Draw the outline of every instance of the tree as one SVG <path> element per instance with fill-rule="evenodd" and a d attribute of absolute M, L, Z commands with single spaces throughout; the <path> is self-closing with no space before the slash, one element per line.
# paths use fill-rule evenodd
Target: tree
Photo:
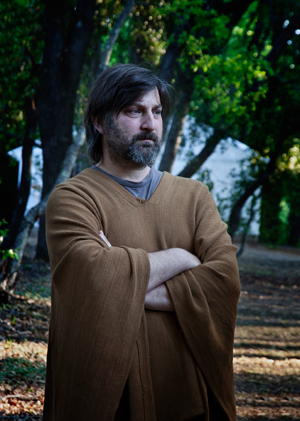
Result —
<path fill-rule="evenodd" d="M 60 158 L 64 160 L 60 165 L 56 157 L 56 150 L 52 158 L 57 166 L 48 178 L 48 192 L 43 194 L 41 202 L 27 213 L 19 230 L 15 236 L 14 245 L 17 249 L 18 259 L 2 260 L 0 264 L 2 269 L 1 286 L 3 292 L 14 287 L 20 263 L 28 236 L 36 219 L 44 214 L 48 196 L 56 183 L 64 181 L 70 174 L 80 145 L 82 145 L 83 134 L 82 130 L 78 130 L 80 137 L 78 141 L 78 136 L 73 139 L 72 131 L 74 120 L 75 103 L 80 75 L 87 49 L 88 42 L 92 32 L 92 21 L 95 16 L 92 12 L 94 4 L 88 4 L 78 1 L 74 10 L 67 3 L 61 10 L 58 3 L 47 3 L 45 11 L 48 22 L 44 52 L 43 74 L 39 88 L 39 108 L 41 132 L 51 125 L 53 129 L 44 139 L 43 146 L 45 165 L 43 169 L 47 168 L 47 159 L 51 158 L 51 154 L 54 143 L 63 140 L 62 147 L 70 143 L 65 154 L 61 153 Z M 120 28 L 133 6 L 133 2 L 128 0 L 126 6 L 120 13 L 112 31 L 107 39 L 104 52 L 97 62 L 97 72 L 101 71 L 111 53 L 111 46 L 115 40 Z M 54 127 L 52 122 L 46 121 L 48 116 L 53 117 L 60 117 L 58 127 Z M 22 219 L 22 213 L 18 213 L 19 227 Z M 50 185 L 51 175 L 56 177 Z M 64 15 L 68 8 L 69 15 Z M 48 167 L 53 169 L 53 162 Z M 48 93 L 50 98 L 43 97 Z M 64 115 L 58 114 L 65 111 Z M 69 134 L 71 125 L 71 136 Z"/>
<path fill-rule="evenodd" d="M 0 37 L 0 50 L 2 66 L 1 72 L 4 84 L 1 91 L 1 105 L 0 122 L 1 126 L 0 137 L 0 143 L 1 155 L 6 156 L 7 150 L 21 145 L 23 149 L 22 154 L 22 173 L 20 185 L 16 195 L 16 201 L 12 203 L 14 209 L 9 219 L 10 225 L 9 233 L 2 245 L 4 249 L 12 248 L 17 235 L 26 206 L 30 190 L 31 174 L 31 157 L 34 141 L 38 135 L 36 100 L 36 93 L 40 68 L 39 61 L 43 45 L 42 38 L 42 30 L 40 22 L 41 8 L 39 1 L 34 1 L 30 4 L 5 1 L 1 3 L 0 10 L 1 19 L 4 23 L 4 27 Z M 3 175 L 5 182 L 9 184 L 5 173 L 9 169 L 5 166 Z M 12 192 L 15 188 L 16 184 L 10 187 Z"/>
<path fill-rule="evenodd" d="M 202 151 L 192 158 L 180 175 L 191 178 L 211 154 L 220 140 L 229 137 L 240 139 L 267 159 L 261 167 L 256 179 L 251 179 L 238 204 L 237 218 L 247 196 L 262 179 L 268 178 L 276 166 L 281 153 L 291 147 L 292 140 L 297 132 L 294 113 L 287 109 L 283 94 L 285 84 L 291 87 L 284 60 L 292 61 L 290 65 L 297 66 L 297 48 L 292 50 L 286 41 L 295 38 L 294 33 L 299 21 L 299 7 L 296 1 L 287 4 L 280 0 L 274 2 L 201 0 L 177 1 L 168 2 L 161 0 L 156 6 L 148 1 L 134 5 L 133 0 L 99 3 L 94 0 L 49 1 L 42 7 L 45 32 L 43 58 L 42 66 L 34 65 L 39 62 L 42 50 L 37 48 L 35 57 L 28 69 L 41 69 L 38 94 L 39 124 L 44 157 L 43 198 L 47 196 L 54 184 L 69 146 L 73 140 L 73 126 L 81 127 L 85 98 L 93 81 L 107 65 L 118 61 L 151 62 L 160 75 L 177 89 L 179 101 L 175 101 L 166 138 L 165 153 L 161 162 L 161 169 L 170 170 L 182 138 L 182 128 L 186 115 L 194 117 L 195 124 L 212 128 Z M 279 119 L 285 118 L 284 110 L 290 115 L 288 135 L 283 129 L 275 130 L 272 115 Z M 47 258 L 43 221 L 40 230 L 37 256 Z M 17 129 L 10 130 L 17 145 Z M 289 16 L 289 25 L 283 24 L 284 16 Z M 35 79 L 34 97 L 36 93 L 38 75 Z M 22 129 L 24 134 L 26 125 L 22 118 Z M 29 0 L 21 2 L 29 8 Z M 299 105 L 294 94 L 294 104 Z M 281 151 L 276 158 L 279 145 Z M 14 98 L 13 105 L 18 104 Z"/>
<path fill-rule="evenodd" d="M 46 0 L 44 14 L 45 24 L 45 44 L 43 55 L 42 69 L 39 87 L 38 101 L 40 134 L 42 143 L 44 164 L 43 173 L 43 188 L 42 197 L 46 196 L 52 187 L 59 172 L 67 150 L 73 139 L 73 133 L 74 114 L 77 92 L 87 50 L 92 33 L 96 6 L 95 0 L 80 0 L 70 2 L 66 0 Z M 37 249 L 37 257 L 47 259 L 48 255 L 45 239 L 45 227 L 44 218 L 41 218 L 39 234 L 39 245 Z"/>
<path fill-rule="evenodd" d="M 159 16 L 164 26 L 159 29 L 164 37 L 161 44 L 165 52 L 160 61 L 153 60 L 158 66 L 160 76 L 167 81 L 174 84 L 180 101 L 175 102 L 173 113 L 176 117 L 171 119 L 171 127 L 165 139 L 166 146 L 159 169 L 170 171 L 180 143 L 183 124 L 187 114 L 193 113 L 193 109 L 204 109 L 208 105 L 203 100 L 204 96 L 208 101 L 212 102 L 212 91 L 207 82 L 209 68 L 215 79 L 220 75 L 227 58 L 233 55 L 226 47 L 235 24 L 239 21 L 252 1 L 238 3 L 234 1 L 229 2 L 225 8 L 222 2 L 197 1 L 192 0 L 187 3 L 185 2 L 159 3 L 164 5 Z M 132 44 L 137 45 L 138 57 L 134 61 L 147 61 L 149 56 L 149 48 L 145 47 L 146 42 L 151 36 L 155 38 L 153 34 L 153 28 L 157 29 L 157 22 L 154 15 L 147 20 L 148 10 L 143 9 L 142 13 L 138 12 L 141 17 L 141 26 L 133 31 L 133 35 L 139 34 L 137 38 L 132 39 Z M 202 155 L 200 161 L 179 175 L 191 177 L 204 161 Z M 214 136 L 211 142 L 207 146 L 205 153 L 206 158 L 213 150 L 217 143 Z M 231 75 L 236 75 L 236 65 L 232 65 L 230 72 L 225 73 L 229 79 L 227 85 L 231 86 Z M 247 61 L 247 56 L 240 54 L 241 58 Z M 217 92 L 213 93 L 216 97 L 223 87 Z M 152 48 L 153 54 L 157 51 Z M 198 122 L 204 121 L 198 118 Z M 219 127 L 218 133 L 222 131 Z M 210 123 L 214 122 L 210 118 Z"/>
<path fill-rule="evenodd" d="M 251 180 L 232 207 L 229 223 L 229 231 L 233 238 L 238 228 L 242 207 L 258 187 L 271 182 L 272 176 L 276 176 L 283 155 L 298 142 L 300 127 L 298 123 L 299 95 L 299 39 L 294 29 L 300 24 L 300 17 L 299 4 L 287 5 L 292 8 L 293 12 L 289 11 L 281 2 L 277 2 L 276 14 L 272 9 L 271 20 L 262 19 L 266 27 L 262 28 L 261 22 L 256 28 L 265 41 L 268 36 L 272 43 L 266 58 L 270 65 L 267 79 L 263 82 L 266 86 L 266 93 L 249 112 L 251 123 L 240 139 L 257 151 L 268 161 L 268 165 L 263 164 L 255 179 Z M 279 10 L 284 10 L 287 16 L 291 15 L 292 19 L 288 25 Z M 266 14 L 269 10 L 264 6 L 262 12 Z M 280 4 L 282 9 L 277 8 Z"/>

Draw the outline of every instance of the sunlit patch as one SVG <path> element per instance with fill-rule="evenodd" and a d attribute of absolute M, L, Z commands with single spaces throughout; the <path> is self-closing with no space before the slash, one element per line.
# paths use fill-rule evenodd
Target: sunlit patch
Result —
<path fill-rule="evenodd" d="M 235 335 L 234 366 L 238 421 L 263 420 L 300 420 L 300 304 L 299 289 L 300 285 L 299 272 L 300 262 L 298 254 L 292 255 L 271 252 L 267 250 L 260 258 L 261 248 L 246 255 L 240 263 L 242 291 L 239 307 L 239 311 Z"/>
<path fill-rule="evenodd" d="M 47 344 L 43 342 L 37 342 L 27 341 L 19 343 L 9 340 L 0 342 L 0 357 L 1 361 L 0 376 L 0 414 L 15 415 L 41 415 L 44 399 L 45 371 L 46 366 Z"/>

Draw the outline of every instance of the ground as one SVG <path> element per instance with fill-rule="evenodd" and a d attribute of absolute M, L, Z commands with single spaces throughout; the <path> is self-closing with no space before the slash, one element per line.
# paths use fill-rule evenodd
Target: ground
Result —
<path fill-rule="evenodd" d="M 291 249 L 271 250 L 258 245 L 247 247 L 245 254 L 240 258 L 239 263 L 241 277 L 242 291 L 239 308 L 235 339 L 234 359 L 237 408 L 240 421 L 259 419 L 272 420 L 300 420 L 300 384 L 299 380 L 300 368 L 300 251 Z"/>
<path fill-rule="evenodd" d="M 300 331 L 300 250 L 286 249 L 272 250 L 257 244 L 247 245 L 244 255 L 239 260 L 242 290 L 237 321 L 234 354 L 234 364 L 238 421 L 259 420 L 300 420 L 300 349 L 299 345 Z M 0 420 L 42 420 L 42 414 L 49 317 L 50 313 L 50 266 L 33 260 L 33 240 L 30 241 L 23 264 L 19 283 L 11 304 L 0 307 L 0 356 L 1 360 L 0 377 Z"/>

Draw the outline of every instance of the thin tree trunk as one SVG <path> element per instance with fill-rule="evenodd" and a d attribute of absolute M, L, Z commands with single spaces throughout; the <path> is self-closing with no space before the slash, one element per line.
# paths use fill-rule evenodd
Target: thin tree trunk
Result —
<path fill-rule="evenodd" d="M 288 245 L 293 247 L 297 246 L 300 240 L 300 211 L 298 207 L 294 207 L 292 203 L 288 220 L 290 229 L 290 231 L 288 239 Z"/>
<path fill-rule="evenodd" d="M 16 238 L 14 246 L 18 255 L 18 259 L 13 259 L 6 265 L 1 264 L 3 268 L 7 267 L 2 273 L 0 277 L 0 293 L 1 291 L 0 299 L 5 297 L 5 293 L 12 292 L 16 284 L 17 277 L 22 261 L 26 244 L 35 221 L 44 214 L 49 196 L 55 186 L 63 182 L 69 177 L 76 160 L 79 150 L 83 144 L 85 139 L 84 132 L 81 131 L 70 146 L 67 152 L 60 171 L 51 189 L 46 196 L 45 195 L 38 204 L 27 212 L 23 218 L 20 229 Z"/>
<path fill-rule="evenodd" d="M 171 172 L 180 145 L 182 140 L 182 131 L 188 109 L 188 107 L 182 107 L 180 111 L 177 109 L 172 117 L 171 127 L 166 138 L 166 143 L 162 158 L 159 167 L 159 171 L 166 171 Z"/>
<path fill-rule="evenodd" d="M 255 207 L 258 197 L 254 196 L 253 195 L 252 203 L 251 201 L 250 215 L 243 233 L 241 245 L 239 249 L 236 254 L 237 259 L 238 258 L 243 254 L 247 240 L 248 234 L 249 234 L 250 226 L 254 218 L 255 214 Z"/>
<path fill-rule="evenodd" d="M 222 136 L 223 132 L 216 130 L 215 130 L 212 136 L 209 137 L 206 141 L 206 143 L 204 147 L 198 155 L 178 174 L 179 176 L 189 178 L 196 173 L 203 164 L 209 157 L 214 151 L 216 147 L 222 139 L 223 137 Z"/>
<path fill-rule="evenodd" d="M 132 11 L 135 4 L 135 0 L 127 0 L 124 8 L 119 15 L 109 35 L 108 39 L 106 43 L 103 51 L 99 53 L 100 60 L 98 72 L 97 77 L 99 77 L 102 72 L 108 67 L 113 49 L 116 41 L 119 35 L 121 29 L 129 15 Z"/>
<path fill-rule="evenodd" d="M 172 116 L 172 121 L 170 129 L 165 140 L 166 144 L 162 158 L 159 168 L 160 171 L 166 171 L 171 172 L 172 168 L 174 162 L 180 145 L 182 140 L 182 133 L 184 122 L 189 110 L 191 98 L 193 92 L 194 86 L 193 79 L 191 79 L 186 75 L 182 74 L 179 78 L 181 82 L 181 86 L 182 90 L 178 100 L 175 107 L 174 112 Z"/>

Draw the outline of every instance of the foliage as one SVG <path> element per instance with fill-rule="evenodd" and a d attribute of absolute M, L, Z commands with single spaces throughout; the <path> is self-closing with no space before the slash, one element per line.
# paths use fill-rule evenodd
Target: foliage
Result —
<path fill-rule="evenodd" d="M 264 96 L 266 92 L 266 86 L 262 83 L 266 78 L 269 65 L 264 56 L 259 54 L 256 44 L 249 50 L 249 45 L 254 35 L 253 27 L 257 18 L 255 11 L 256 2 L 252 2 L 248 9 L 238 24 L 230 33 L 226 26 L 228 20 L 227 16 L 221 15 L 211 12 L 212 17 L 207 16 L 204 25 L 210 25 L 205 29 L 208 35 L 200 37 L 191 34 L 187 46 L 187 57 L 192 56 L 194 59 L 191 67 L 195 75 L 195 89 L 191 106 L 192 113 L 198 121 L 213 127 L 219 127 L 225 129 L 227 135 L 236 138 L 240 137 L 241 128 L 252 123 L 249 114 L 249 107 L 254 107 L 259 98 Z M 261 83 L 255 93 L 249 89 L 255 83 Z"/>
<path fill-rule="evenodd" d="M 0 44 L 1 78 L 3 83 L 0 89 L 0 145 L 1 151 L 13 149 L 21 144 L 26 122 L 24 116 L 24 101 L 26 97 L 32 98 L 35 94 L 39 80 L 39 64 L 41 61 L 43 45 L 42 37 L 43 33 L 42 26 L 42 13 L 43 7 L 39 0 L 15 1 L 11 2 L 7 0 L 0 3 L 0 17 L 2 24 L 2 30 L 0 34 Z"/>
<path fill-rule="evenodd" d="M 290 219 L 292 212 L 296 217 L 300 217 L 300 190 L 299 186 L 300 174 L 300 144 L 298 139 L 294 139 L 294 145 L 286 152 L 281 155 L 277 163 L 277 168 L 273 176 L 267 183 L 262 198 L 261 217 L 261 228 L 260 237 L 261 241 L 268 244 L 281 245 L 288 244 L 293 245 L 297 245 L 297 240 L 291 240 L 290 237 L 298 236 L 298 241 L 300 241 L 300 234 L 298 226 L 294 226 Z"/>
<path fill-rule="evenodd" d="M 178 48 L 172 82 L 179 92 L 185 87 L 181 82 L 183 74 L 194 88 L 189 108 L 189 115 L 194 117 L 196 124 L 222 134 L 225 139 L 229 137 L 241 140 L 257 152 L 258 168 L 248 180 L 248 184 L 241 181 L 239 189 L 230 196 L 235 199 L 247 185 L 261 174 L 274 151 L 281 148 L 280 154 L 285 153 L 293 147 L 293 139 L 299 135 L 297 124 L 297 111 L 299 107 L 299 36 L 291 33 L 291 40 L 280 48 L 280 53 L 276 59 L 269 59 L 282 36 L 282 31 L 299 11 L 299 5 L 296 0 L 287 3 L 282 0 L 276 0 L 270 4 L 252 0 L 232 9 L 232 2 L 211 2 L 203 0 L 173 1 L 160 0 L 155 3 L 148 1 L 137 3 L 123 26 L 113 49 L 110 64 L 121 62 L 147 63 L 159 72 L 163 62 L 164 55 L 175 43 Z M 11 2 L 5 0 L 0 7 L 0 12 L 4 25 L 0 38 L 0 58 L 3 64 L 2 75 L 6 87 L 0 91 L 0 152 L 21 145 L 25 127 L 24 100 L 35 96 L 40 77 L 40 67 L 44 44 L 43 13 L 45 6 L 40 0 L 22 0 Z M 77 100 L 74 124 L 77 129 L 81 126 L 86 99 L 99 68 L 99 59 L 120 13 L 124 9 L 125 1 L 96 1 L 93 33 L 87 52 L 86 62 L 77 93 Z M 65 2 L 64 28 L 67 32 L 76 1 Z M 190 143 L 199 142 L 199 136 L 193 136 L 182 140 Z M 191 161 L 195 157 L 190 150 L 188 157 Z"/>
<path fill-rule="evenodd" d="M 196 174 L 196 175 L 195 179 L 200 181 L 207 186 L 210 191 L 212 191 L 214 186 L 214 184 L 212 180 L 211 179 L 210 175 L 211 171 L 209 170 L 206 170 L 202 171 L 198 171 Z"/>
<path fill-rule="evenodd" d="M 0 89 L 0 174 L 1 182 L 0 191 L 2 199 L 0 214 L 0 219 L 4 218 L 10 222 L 17 206 L 23 206 L 26 187 L 22 191 L 22 200 L 17 200 L 17 180 L 18 174 L 16 161 L 7 155 L 8 151 L 17 147 L 25 145 L 27 156 L 31 155 L 29 145 L 38 137 L 38 130 L 36 126 L 36 119 L 32 118 L 36 108 L 35 101 L 37 86 L 39 82 L 40 64 L 43 46 L 42 13 L 43 8 L 39 0 L 17 1 L 11 2 L 7 0 L 0 3 L 0 17 L 2 24 L 2 30 L 0 34 L 0 53 L 1 67 L 0 72 L 2 83 Z M 27 187 L 24 176 L 22 185 Z M 28 168 L 25 162 L 23 169 Z"/>
<path fill-rule="evenodd" d="M 3 260 L 8 259 L 6 258 L 19 259 L 19 257 L 17 251 L 17 250 L 10 249 L 8 250 L 3 250 L 0 248 L 0 255 Z M 4 238 L 8 233 L 8 228 L 6 227 L 7 223 L 5 220 L 1 220 L 3 221 L 0 221 L 0 247 L 4 239 Z"/>

